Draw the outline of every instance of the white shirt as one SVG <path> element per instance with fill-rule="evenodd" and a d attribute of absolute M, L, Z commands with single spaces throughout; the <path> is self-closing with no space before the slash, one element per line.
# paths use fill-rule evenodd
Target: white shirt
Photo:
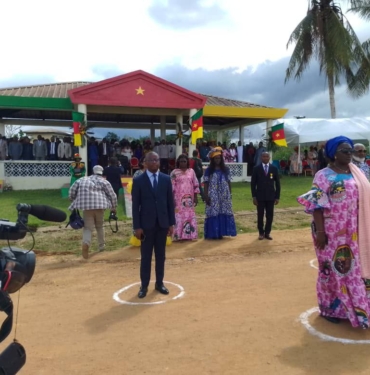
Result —
<path fill-rule="evenodd" d="M 158 147 L 158 154 L 160 158 L 167 159 L 169 158 L 169 145 L 164 144 L 160 144 Z"/>
<path fill-rule="evenodd" d="M 239 146 L 237 147 L 238 159 L 238 163 L 242 163 L 243 161 L 243 154 L 244 148 L 243 146 Z"/>
<path fill-rule="evenodd" d="M 176 146 L 174 145 L 169 145 L 169 158 L 174 159 L 176 158 Z"/>

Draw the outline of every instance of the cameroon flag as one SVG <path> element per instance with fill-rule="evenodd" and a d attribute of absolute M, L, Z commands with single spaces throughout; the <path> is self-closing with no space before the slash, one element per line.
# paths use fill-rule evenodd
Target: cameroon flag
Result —
<path fill-rule="evenodd" d="M 194 114 L 191 118 L 191 131 L 192 129 L 191 138 L 191 142 L 192 144 L 196 144 L 196 140 L 200 138 L 203 138 L 203 109 L 200 109 L 199 111 Z"/>
<path fill-rule="evenodd" d="M 74 133 L 74 146 L 82 146 L 82 136 L 80 133 L 80 127 L 84 120 L 84 114 L 79 112 L 72 112 L 73 127 Z"/>
<path fill-rule="evenodd" d="M 285 136 L 284 127 L 284 123 L 283 123 L 275 125 L 271 129 L 271 135 L 273 142 L 279 146 L 287 147 L 287 144 Z"/>

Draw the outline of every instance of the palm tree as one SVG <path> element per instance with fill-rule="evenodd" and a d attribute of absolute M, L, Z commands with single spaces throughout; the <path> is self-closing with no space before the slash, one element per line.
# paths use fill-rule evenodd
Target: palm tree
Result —
<path fill-rule="evenodd" d="M 287 48 L 291 43 L 295 45 L 286 73 L 285 82 L 292 78 L 292 77 L 299 81 L 313 58 L 319 61 L 320 73 L 324 73 L 327 79 L 330 101 L 331 117 L 336 119 L 335 92 L 335 86 L 339 85 L 342 77 L 347 78 L 348 88 L 354 95 L 362 95 L 366 86 L 366 78 L 362 75 L 355 75 L 362 65 L 366 64 L 366 56 L 360 42 L 350 24 L 343 14 L 341 7 L 333 0 L 309 0 L 309 5 L 307 14 L 292 33 L 287 44 Z"/>
<path fill-rule="evenodd" d="M 358 14 L 363 18 L 370 21 L 370 0 L 350 0 L 351 6 L 350 11 Z"/>
<path fill-rule="evenodd" d="M 365 53 L 365 57 L 363 61 L 355 75 L 349 76 L 348 84 L 350 93 L 355 96 L 360 96 L 369 91 L 370 83 L 370 39 L 362 43 L 362 48 Z M 370 21 L 370 0 L 350 0 L 351 5 L 350 12 L 357 13 L 361 17 L 365 19 Z"/>

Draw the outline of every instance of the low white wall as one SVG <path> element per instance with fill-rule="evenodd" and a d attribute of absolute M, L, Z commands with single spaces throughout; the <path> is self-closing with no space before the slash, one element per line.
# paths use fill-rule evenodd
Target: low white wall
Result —
<path fill-rule="evenodd" d="M 10 177 L 5 180 L 10 183 L 14 190 L 30 190 L 51 189 L 61 189 L 63 185 L 70 182 L 70 177 Z"/>
<path fill-rule="evenodd" d="M 226 165 L 230 170 L 231 178 L 232 178 L 231 182 L 241 182 L 250 181 L 250 176 L 247 176 L 247 168 L 248 164 L 246 163 L 226 163 Z M 208 167 L 209 163 L 208 162 L 204 162 L 202 163 L 204 167 Z"/>
<path fill-rule="evenodd" d="M 10 184 L 14 190 L 31 190 L 54 189 L 60 189 L 65 184 L 70 182 L 69 168 L 71 161 L 0 161 L 0 180 Z"/>

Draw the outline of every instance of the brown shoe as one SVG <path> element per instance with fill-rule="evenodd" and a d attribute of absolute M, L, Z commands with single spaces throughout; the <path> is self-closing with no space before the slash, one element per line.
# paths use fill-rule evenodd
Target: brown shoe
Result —
<path fill-rule="evenodd" d="M 259 235 L 258 239 L 261 240 L 263 240 L 265 238 L 264 235 Z"/>
<path fill-rule="evenodd" d="M 84 259 L 88 259 L 89 255 L 89 245 L 85 243 L 82 246 L 82 256 Z"/>

